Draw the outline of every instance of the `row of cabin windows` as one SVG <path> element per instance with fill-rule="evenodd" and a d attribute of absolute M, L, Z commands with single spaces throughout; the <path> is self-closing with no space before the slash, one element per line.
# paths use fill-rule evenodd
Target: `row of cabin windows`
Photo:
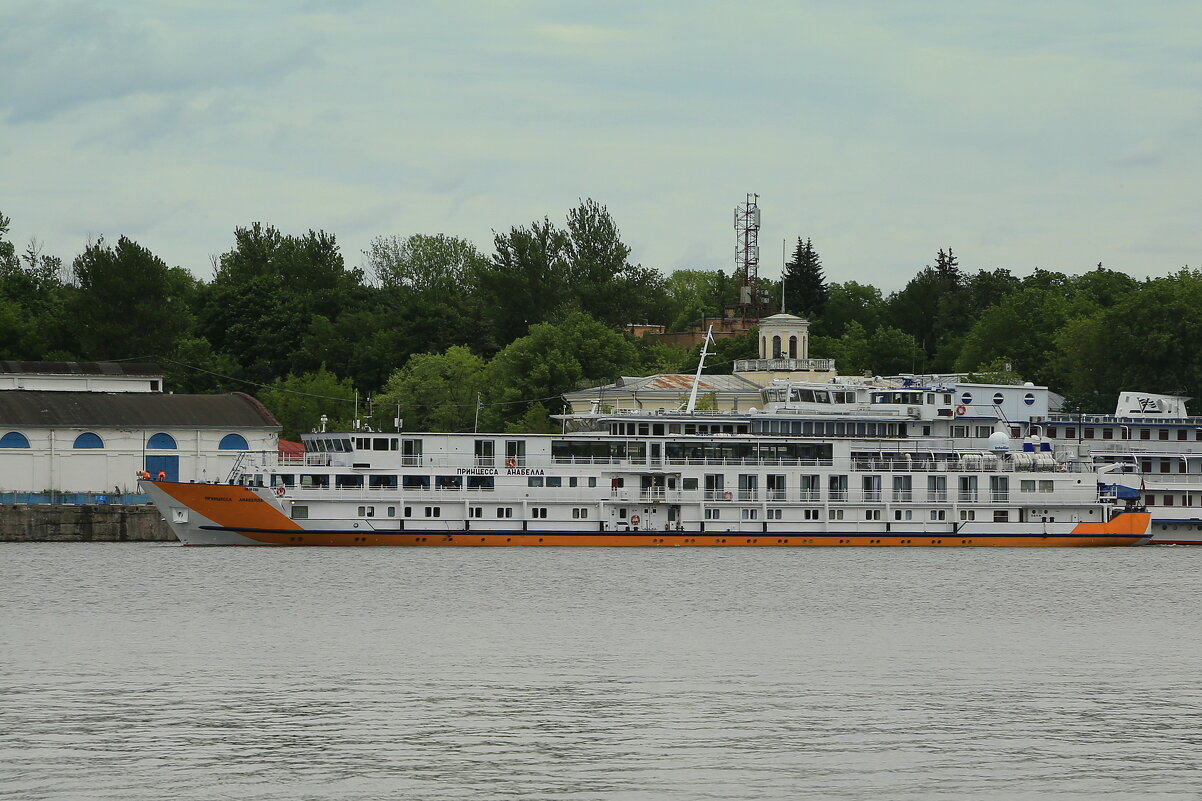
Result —
<path fill-rule="evenodd" d="M 753 421 L 753 434 L 781 434 L 801 436 L 826 437 L 902 437 L 906 435 L 906 424 L 893 423 L 813 421 L 783 420 L 770 419 Z"/>
<path fill-rule="evenodd" d="M 997 392 L 992 397 L 992 404 L 996 406 L 1001 406 L 1006 397 L 1001 392 Z M 1023 404 L 1030 406 L 1035 404 L 1036 398 L 1033 393 L 1028 392 L 1023 395 Z M 963 392 L 959 401 L 964 405 L 970 405 L 973 401 L 973 396 L 971 392 Z"/>
<path fill-rule="evenodd" d="M 401 517 L 408 518 L 420 517 L 429 518 L 441 518 L 441 506 L 428 506 L 422 507 L 404 506 Z M 383 508 L 387 517 L 397 517 L 397 506 L 380 507 L 366 505 L 357 507 L 357 515 L 361 518 L 376 518 L 378 509 Z M 308 505 L 294 504 L 291 509 L 292 519 L 308 519 L 309 515 Z M 548 507 L 531 507 L 529 511 L 531 519 L 547 519 L 549 512 Z M 589 511 L 587 507 L 573 507 L 571 511 L 572 520 L 588 519 Z M 513 507 L 496 507 L 495 514 L 498 519 L 513 519 Z M 468 518 L 481 519 L 484 515 L 484 507 L 474 506 L 468 509 Z"/>
<path fill-rule="evenodd" d="M 408 490 L 429 490 L 432 486 L 438 490 L 460 490 L 466 485 L 467 489 L 490 490 L 495 489 L 495 476 L 427 475 L 366 475 L 368 488 L 375 490 L 395 490 L 399 487 Z M 272 476 L 273 485 L 308 488 L 330 488 L 332 477 L 334 487 L 340 489 L 355 489 L 364 487 L 364 476 L 359 474 L 277 474 Z"/>
<path fill-rule="evenodd" d="M 635 422 L 617 422 L 609 424 L 609 432 L 614 435 L 627 436 L 703 435 L 749 433 L 748 423 L 657 423 Z"/>
<path fill-rule="evenodd" d="M 528 487 L 535 487 L 558 488 L 563 486 L 563 478 L 555 476 L 549 476 L 545 477 L 528 477 Z M 568 486 L 574 488 L 579 486 L 579 477 L 568 477 Z M 597 477 L 587 477 L 586 482 L 587 487 L 592 488 L 597 486 Z"/>
<path fill-rule="evenodd" d="M 177 449 L 176 441 L 171 435 L 159 432 L 154 434 L 146 440 L 145 448 L 150 449 L 161 449 L 172 450 Z M 77 436 L 72 447 L 76 449 L 104 449 L 104 442 L 100 436 L 91 432 L 86 432 Z M 30 448 L 28 438 L 20 432 L 10 431 L 0 437 L 0 448 Z M 217 448 L 221 450 L 249 450 L 249 446 L 245 438 L 239 434 L 231 433 L 223 437 Z"/>
<path fill-rule="evenodd" d="M 1182 493 L 1181 495 L 1167 494 L 1159 495 L 1151 494 L 1143 496 L 1143 500 L 1146 506 L 1161 506 L 1170 507 L 1175 505 L 1191 507 L 1195 504 L 1195 497 L 1189 493 Z"/>
<path fill-rule="evenodd" d="M 1133 428 L 1129 426 L 1119 426 L 1118 428 L 1108 427 L 1080 427 L 1080 435 L 1082 439 L 1100 439 L 1108 440 L 1117 438 L 1125 440 L 1132 439 L 1132 430 L 1138 431 L 1138 439 L 1166 441 L 1173 439 L 1177 441 L 1189 441 L 1189 427 L 1177 427 L 1175 435 L 1171 435 L 1172 429 L 1166 428 L 1153 429 L 1149 428 Z M 1056 438 L 1058 433 L 1062 431 L 1063 439 L 1077 439 L 1079 426 L 1066 426 L 1062 429 L 1056 426 L 1047 426 L 1047 437 Z M 1194 433 L 1194 441 L 1202 441 L 1202 428 L 1195 428 Z"/>
<path fill-rule="evenodd" d="M 846 509 L 828 509 L 827 519 L 831 521 L 841 521 L 846 519 Z M 914 510 L 895 510 L 893 519 L 897 521 L 910 521 L 914 519 Z M 863 519 L 867 521 L 882 521 L 882 511 L 878 509 L 863 510 Z M 821 520 L 821 509 L 803 509 L 803 519 L 809 521 Z M 740 509 L 740 518 L 745 521 L 758 519 L 759 509 Z M 722 510 L 717 508 L 706 508 L 704 514 L 706 520 L 722 520 Z M 1009 522 L 1009 510 L 992 510 L 993 522 Z M 946 521 L 947 510 L 929 510 L 929 520 L 934 521 Z M 961 510 L 959 516 L 962 521 L 976 521 L 976 510 Z M 783 520 L 783 510 L 777 509 L 766 509 L 767 519 Z"/>

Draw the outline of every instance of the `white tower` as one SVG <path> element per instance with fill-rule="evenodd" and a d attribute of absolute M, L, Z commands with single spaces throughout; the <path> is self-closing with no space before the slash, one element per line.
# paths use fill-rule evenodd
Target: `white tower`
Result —
<path fill-rule="evenodd" d="M 795 315 L 781 313 L 762 318 L 759 322 L 759 359 L 808 359 L 808 321 Z"/>

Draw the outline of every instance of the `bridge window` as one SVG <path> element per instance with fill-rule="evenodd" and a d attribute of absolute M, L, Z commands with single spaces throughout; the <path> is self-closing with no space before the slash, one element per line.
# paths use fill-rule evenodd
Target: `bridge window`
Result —
<path fill-rule="evenodd" d="M 27 438 L 22 434 L 16 431 L 6 433 L 0 440 L 0 448 L 29 448 L 30 446 Z"/>
<path fill-rule="evenodd" d="M 223 450 L 249 450 L 248 443 L 244 437 L 235 433 L 231 433 L 224 436 L 219 444 L 218 449 Z"/>
<path fill-rule="evenodd" d="M 79 435 L 74 441 L 73 448 L 78 449 L 99 449 L 104 447 L 102 439 L 94 433 L 88 432 Z"/>

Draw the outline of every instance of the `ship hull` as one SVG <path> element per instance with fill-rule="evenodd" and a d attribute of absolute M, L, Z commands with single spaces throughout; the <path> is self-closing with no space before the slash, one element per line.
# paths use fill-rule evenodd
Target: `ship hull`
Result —
<path fill-rule="evenodd" d="M 374 530 L 368 521 L 347 521 L 335 528 L 325 524 L 307 526 L 285 515 L 285 501 L 264 488 L 147 482 L 142 485 L 184 545 L 481 547 L 869 547 L 1094 547 L 1139 545 L 1147 541 L 1150 516 L 1145 513 L 1124 513 L 1105 523 L 1077 522 L 948 525 L 945 530 L 900 530 L 886 523 L 858 525 L 854 530 L 698 530 L 567 531 L 550 528 L 535 530 L 489 530 L 485 524 L 475 523 L 469 528 Z"/>

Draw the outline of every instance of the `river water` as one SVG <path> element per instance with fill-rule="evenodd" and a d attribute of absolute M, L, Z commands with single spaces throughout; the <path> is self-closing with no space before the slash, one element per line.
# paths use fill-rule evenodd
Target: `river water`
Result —
<path fill-rule="evenodd" d="M 163 545 L 0 545 L 0 799 L 975 799 L 1198 798 L 1202 793 L 1202 620 L 1198 592 L 1202 548 L 1084 549 L 193 549 Z"/>

